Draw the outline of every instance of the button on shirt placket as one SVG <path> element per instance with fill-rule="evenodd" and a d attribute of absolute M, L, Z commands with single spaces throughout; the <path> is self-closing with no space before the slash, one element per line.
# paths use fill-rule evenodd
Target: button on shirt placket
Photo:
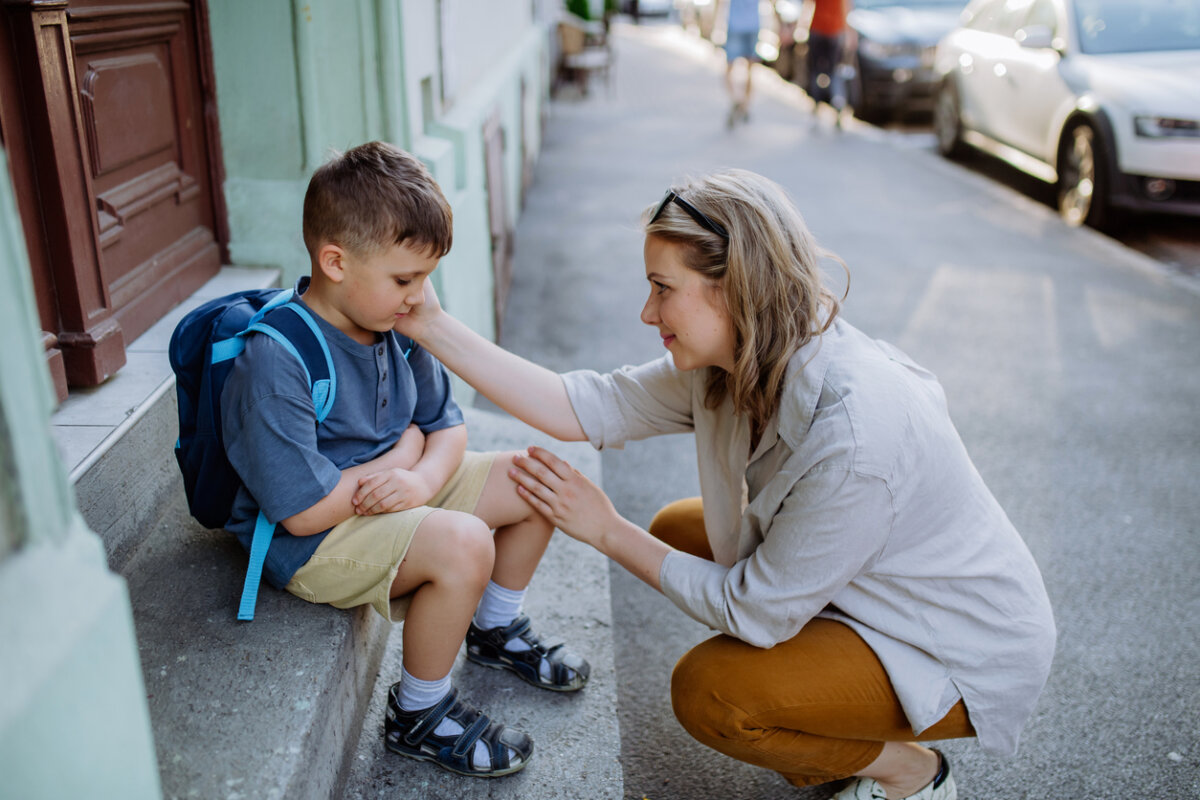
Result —
<path fill-rule="evenodd" d="M 377 395 L 376 423 L 381 426 L 386 422 L 388 412 L 387 408 L 390 401 L 390 384 L 387 379 L 388 370 L 387 347 L 383 344 L 378 344 L 375 349 L 377 372 L 380 377 Z"/>

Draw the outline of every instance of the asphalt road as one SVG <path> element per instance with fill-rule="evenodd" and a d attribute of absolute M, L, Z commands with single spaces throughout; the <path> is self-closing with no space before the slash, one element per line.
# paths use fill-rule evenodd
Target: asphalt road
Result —
<path fill-rule="evenodd" d="M 843 313 L 857 327 L 900 346 L 941 377 L 954 418 L 979 470 L 1024 536 L 1045 575 L 1060 631 L 1053 675 L 1014 760 L 988 758 L 973 742 L 946 742 L 964 800 L 1158 798 L 1200 798 L 1200 501 L 1196 489 L 1200 457 L 1200 291 L 1189 277 L 1089 230 L 1067 229 L 1046 204 L 886 131 L 855 124 L 838 133 L 826 118 L 814 121 L 800 90 L 763 71 L 748 125 L 726 130 L 721 55 L 672 25 L 616 26 L 617 67 L 609 90 L 597 83 L 587 98 L 565 92 L 552 106 L 538 167 L 517 227 L 514 277 L 504 327 L 504 346 L 554 369 L 608 369 L 660 355 L 659 337 L 637 319 L 646 294 L 637 215 L 679 177 L 734 165 L 766 174 L 787 187 L 819 240 L 846 261 L 852 278 Z M 681 654 L 711 634 L 615 565 L 611 572 L 624 778 L 627 798 L 657 800 L 822 798 L 829 789 L 795 790 L 775 774 L 721 757 L 690 739 L 672 717 L 667 694 L 671 668 Z M 643 526 L 664 502 L 698 493 L 691 437 L 674 435 L 602 453 L 603 481 L 619 511 Z M 834 283 L 844 285 L 841 269 L 830 263 Z"/>
<path fill-rule="evenodd" d="M 1113 241 L 1131 248 L 1150 257 L 1167 269 L 1200 284 L 1200 221 L 1192 217 L 1160 213 L 1150 214 L 1127 214 L 1121 224 L 1106 233 Z M 1056 198 L 1053 187 L 1014 168 L 1000 160 L 981 153 L 970 152 L 958 161 L 961 166 L 1050 208 L 1055 208 Z M 936 154 L 936 140 L 929 121 L 913 117 L 888 122 L 881 129 L 896 139 L 897 146 L 919 149 Z"/>

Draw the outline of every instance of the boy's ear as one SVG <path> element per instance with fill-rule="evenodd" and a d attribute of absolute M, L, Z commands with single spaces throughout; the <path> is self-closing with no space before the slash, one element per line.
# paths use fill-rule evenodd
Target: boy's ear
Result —
<path fill-rule="evenodd" d="M 317 266 L 325 277 L 333 283 L 340 283 L 346 276 L 346 251 L 335 243 L 324 243 L 317 252 Z"/>

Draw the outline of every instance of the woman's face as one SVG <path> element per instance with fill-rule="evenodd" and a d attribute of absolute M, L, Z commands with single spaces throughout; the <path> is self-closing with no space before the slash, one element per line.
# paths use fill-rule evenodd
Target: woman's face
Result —
<path fill-rule="evenodd" d="M 732 372 L 734 367 L 734 341 L 733 328 L 719 285 L 685 266 L 681 257 L 683 247 L 656 236 L 647 236 L 644 247 L 647 280 L 650 284 L 650 294 L 641 314 L 641 321 L 658 329 L 664 345 L 671 353 L 678 369 L 687 370 L 715 366 Z"/>

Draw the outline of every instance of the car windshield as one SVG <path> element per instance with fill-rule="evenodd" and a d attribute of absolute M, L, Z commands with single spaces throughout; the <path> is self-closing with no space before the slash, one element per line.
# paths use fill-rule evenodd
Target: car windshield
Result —
<path fill-rule="evenodd" d="M 1141 0 L 1134 2 L 1127 0 L 1076 0 L 1076 15 L 1081 51 L 1090 54 L 1102 54 L 1151 51 L 1200 49 L 1200 4 L 1194 0 Z"/>
<path fill-rule="evenodd" d="M 897 6 L 917 8 L 922 7 L 938 7 L 961 8 L 965 6 L 967 0 L 854 0 L 852 8 L 861 9 L 873 9 L 885 7 Z"/>

